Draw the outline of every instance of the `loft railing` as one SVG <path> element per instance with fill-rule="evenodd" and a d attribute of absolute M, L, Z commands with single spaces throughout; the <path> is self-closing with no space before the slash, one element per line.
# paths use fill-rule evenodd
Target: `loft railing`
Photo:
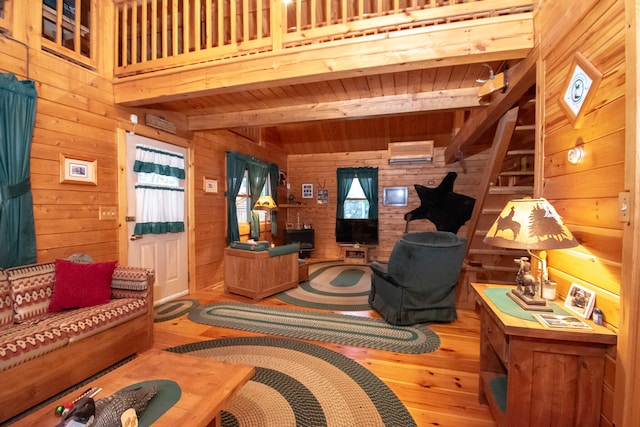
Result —
<path fill-rule="evenodd" d="M 534 0 L 291 0 L 287 3 L 283 0 L 113 0 L 116 4 L 116 18 L 115 22 L 117 47 L 115 76 L 122 76 L 196 63 L 275 51 L 313 44 L 335 42 L 371 35 L 460 21 L 532 11 Z"/>

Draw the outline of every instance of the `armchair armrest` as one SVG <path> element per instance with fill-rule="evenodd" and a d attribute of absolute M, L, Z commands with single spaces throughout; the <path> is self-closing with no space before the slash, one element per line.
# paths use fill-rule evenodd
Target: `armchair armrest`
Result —
<path fill-rule="evenodd" d="M 388 273 L 388 264 L 374 261 L 370 265 L 373 274 L 378 276 L 394 286 L 401 287 L 399 283 Z"/>

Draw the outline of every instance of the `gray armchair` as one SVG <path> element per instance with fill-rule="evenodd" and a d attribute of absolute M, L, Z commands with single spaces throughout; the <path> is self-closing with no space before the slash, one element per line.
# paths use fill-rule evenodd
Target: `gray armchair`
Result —
<path fill-rule="evenodd" d="M 456 287 L 464 258 L 467 240 L 450 232 L 437 231 L 405 234 L 395 245 L 388 263 L 372 262 L 371 289 L 368 303 L 389 323 L 396 325 L 407 325 L 430 322 L 450 322 L 457 318 L 456 306 Z"/>

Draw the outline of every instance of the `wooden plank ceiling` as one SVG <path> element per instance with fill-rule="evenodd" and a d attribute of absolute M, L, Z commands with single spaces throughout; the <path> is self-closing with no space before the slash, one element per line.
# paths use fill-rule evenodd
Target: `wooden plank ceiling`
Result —
<path fill-rule="evenodd" d="M 406 39 L 398 35 L 392 46 L 386 39 L 364 44 L 340 45 L 285 52 L 279 54 L 225 61 L 213 64 L 198 64 L 191 67 L 116 79 L 115 101 L 123 105 L 186 115 L 189 131 L 200 131 L 217 129 L 258 128 L 259 139 L 280 143 L 288 154 L 300 154 L 385 150 L 389 142 L 434 139 L 437 147 L 447 147 L 471 111 L 486 108 L 492 99 L 478 98 L 477 91 L 490 74 L 510 69 L 529 54 L 533 45 L 533 30 L 529 21 L 506 21 L 503 28 L 498 21 L 429 31 L 421 42 L 416 40 L 416 34 L 409 32 Z M 492 138 L 473 135 L 474 149 L 457 140 L 458 147 L 465 147 L 465 156 L 485 148 Z M 426 44 L 427 37 L 438 41 L 437 49 Z"/>

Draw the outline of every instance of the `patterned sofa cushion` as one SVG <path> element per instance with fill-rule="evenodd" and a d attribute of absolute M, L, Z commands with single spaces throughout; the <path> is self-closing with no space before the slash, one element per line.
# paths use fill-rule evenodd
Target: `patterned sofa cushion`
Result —
<path fill-rule="evenodd" d="M 115 269 L 113 274 L 111 286 L 111 294 L 112 298 L 146 298 L 148 294 L 147 283 L 148 277 L 151 277 L 150 284 L 153 285 L 154 270 L 150 269 L 135 267 L 129 267 L 118 265 Z"/>
<path fill-rule="evenodd" d="M 9 326 L 13 324 L 14 320 L 13 301 L 11 295 L 11 289 L 6 272 L 0 268 L 0 330 Z"/>
<path fill-rule="evenodd" d="M 7 369 L 29 360 L 50 352 L 67 345 L 69 341 L 68 334 L 64 331 L 57 327 L 39 324 L 22 324 L 12 326 L 11 328 L 3 329 L 0 335 L 0 371 Z"/>
<path fill-rule="evenodd" d="M 146 299 L 134 298 L 113 299 L 108 303 L 96 306 L 76 309 L 52 314 L 45 319 L 40 321 L 46 325 L 59 328 L 67 334 L 71 343 L 95 334 L 137 317 L 144 315 L 147 311 L 147 304 Z"/>
<path fill-rule="evenodd" d="M 21 323 L 32 321 L 47 315 L 49 303 L 55 282 L 55 262 L 52 263 L 38 264 L 30 266 L 15 267 L 6 270 L 8 276 L 10 280 L 13 297 L 15 316 L 14 322 Z"/>

